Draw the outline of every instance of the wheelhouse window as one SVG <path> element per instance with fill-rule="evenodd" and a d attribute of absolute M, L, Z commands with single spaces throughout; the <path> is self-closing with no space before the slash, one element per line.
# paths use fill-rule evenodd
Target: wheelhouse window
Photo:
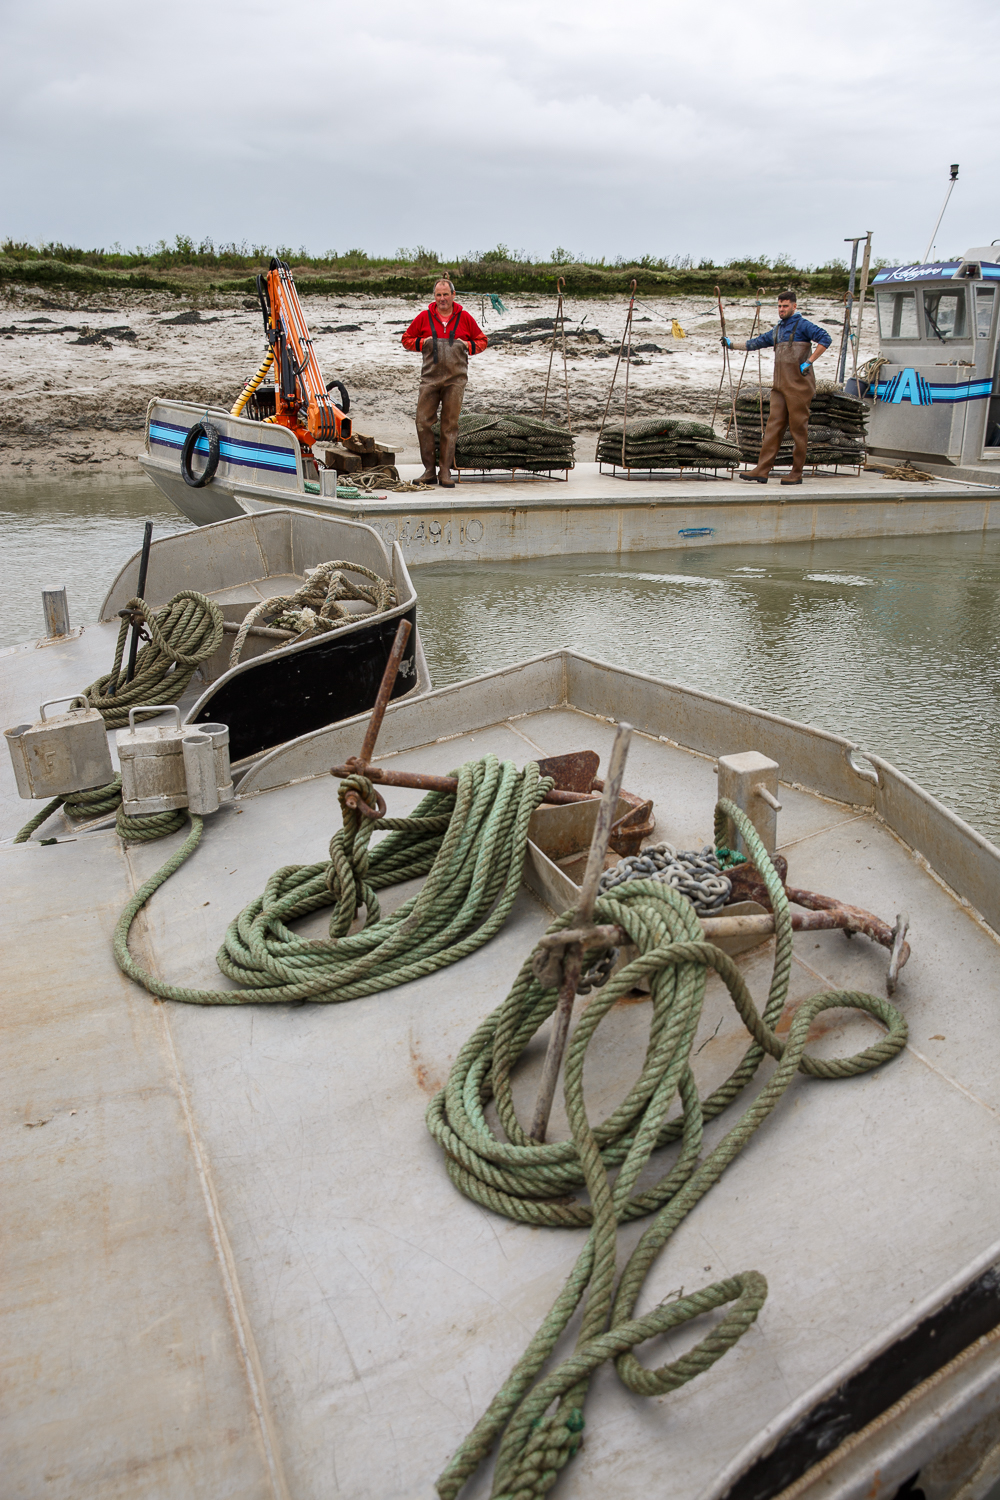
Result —
<path fill-rule="evenodd" d="M 977 338 L 988 339 L 990 334 L 995 294 L 995 287 L 977 287 L 976 292 L 976 324 Z"/>
<path fill-rule="evenodd" d="M 916 297 L 914 291 L 900 291 L 888 292 L 880 291 L 876 295 L 880 334 L 882 339 L 917 339 L 919 335 L 917 320 Z"/>
<path fill-rule="evenodd" d="M 925 290 L 923 294 L 924 316 L 928 339 L 938 339 L 942 342 L 967 339 L 969 335 L 967 324 L 967 300 L 965 288 L 937 291 Z"/>

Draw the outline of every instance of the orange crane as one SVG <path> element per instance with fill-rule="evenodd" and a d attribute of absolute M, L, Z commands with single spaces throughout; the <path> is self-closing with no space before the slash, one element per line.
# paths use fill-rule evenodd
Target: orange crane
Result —
<path fill-rule="evenodd" d="M 287 262 L 272 257 L 268 274 L 256 276 L 257 286 L 269 348 L 265 360 L 232 409 L 231 415 L 239 416 L 273 365 L 274 369 L 274 414 L 264 419 L 293 431 L 301 445 L 309 450 L 317 440 L 340 442 L 351 436 L 351 423 L 346 414 L 350 403 L 341 381 L 324 383 L 299 297 Z M 337 387 L 343 404 L 338 404 L 329 393 Z"/>

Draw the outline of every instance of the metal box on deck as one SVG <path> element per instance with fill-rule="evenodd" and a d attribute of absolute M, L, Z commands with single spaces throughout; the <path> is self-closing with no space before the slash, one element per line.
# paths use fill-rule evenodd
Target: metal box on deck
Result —
<path fill-rule="evenodd" d="M 34 723 L 18 725 L 4 731 L 10 751 L 19 797 L 26 799 L 44 799 L 105 785 L 113 779 L 114 771 L 107 739 L 107 729 L 101 713 L 90 707 L 84 697 L 71 699 L 68 711 L 47 719 L 44 712 L 51 704 L 67 700 L 51 700 L 40 707 L 40 719 Z"/>
<path fill-rule="evenodd" d="M 178 709 L 171 705 L 176 721 L 171 725 L 135 725 L 135 710 L 131 711 L 129 729 L 119 731 L 116 739 L 122 779 L 123 812 L 130 817 L 189 807 L 196 812 L 213 811 L 215 806 L 232 800 L 234 793 L 229 764 L 229 733 L 227 725 L 215 724 L 181 727 Z M 213 805 L 194 806 L 191 799 L 184 745 L 190 739 L 187 760 L 191 765 L 193 744 L 206 737 L 211 740 L 215 787 L 218 799 Z M 203 778 L 206 788 L 211 777 Z"/>

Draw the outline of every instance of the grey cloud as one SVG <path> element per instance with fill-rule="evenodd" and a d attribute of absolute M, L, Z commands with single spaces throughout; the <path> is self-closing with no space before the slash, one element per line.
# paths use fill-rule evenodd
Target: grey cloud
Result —
<path fill-rule="evenodd" d="M 962 162 L 962 176 L 944 227 L 942 250 L 1000 237 L 993 187 L 997 177 L 996 13 L 981 0 L 960 0 L 945 11 L 928 0 L 797 8 L 762 0 L 751 10 L 731 0 L 704 7 L 642 0 L 475 4 L 444 0 L 430 11 L 394 0 L 358 9 L 305 0 L 292 11 L 256 0 L 179 0 L 168 9 L 97 0 L 86 7 L 39 0 L 32 7 L 6 8 L 0 113 L 4 134 L 2 234 L 89 244 L 146 243 L 178 233 L 342 250 L 356 243 L 376 252 L 424 242 L 449 255 L 501 241 L 542 255 L 561 243 L 584 255 L 785 253 L 816 262 L 843 251 L 843 235 L 873 228 L 877 254 L 906 257 L 921 253 L 942 200 L 950 160 Z"/>

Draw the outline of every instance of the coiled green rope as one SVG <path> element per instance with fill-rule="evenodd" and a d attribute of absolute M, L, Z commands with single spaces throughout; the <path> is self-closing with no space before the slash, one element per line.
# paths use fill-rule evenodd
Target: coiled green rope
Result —
<path fill-rule="evenodd" d="M 134 918 L 156 890 L 182 865 L 199 843 L 203 820 L 192 814 L 189 838 L 125 906 L 115 930 L 114 953 L 121 970 L 159 997 L 196 1004 L 340 1002 L 387 989 L 431 973 L 459 960 L 491 939 L 506 919 L 520 885 L 530 817 L 553 783 L 530 761 L 522 771 L 492 755 L 460 767 L 456 793 L 429 792 L 410 817 L 367 819 L 346 802 L 352 790 L 372 805 L 374 787 L 363 775 L 346 778 L 338 787 L 344 827 L 331 839 L 328 862 L 279 868 L 270 878 L 264 891 L 231 923 L 216 958 L 222 972 L 242 987 L 230 990 L 199 990 L 168 984 L 139 967 L 128 950 L 128 934 Z M 426 874 L 422 889 L 388 917 L 382 918 L 376 890 Z M 328 939 L 300 939 L 286 924 L 327 907 L 332 907 Z M 366 926 L 354 934 L 348 932 L 360 907 L 366 908 Z M 372 833 L 386 829 L 388 836 L 369 851 Z"/>
<path fill-rule="evenodd" d="M 198 666 L 216 651 L 224 635 L 223 611 L 214 601 L 193 590 L 182 590 L 156 612 L 141 598 L 130 599 L 126 609 L 140 613 L 152 639 L 139 650 L 132 679 L 126 683 L 121 669 L 131 621 L 122 618 L 112 671 L 93 682 L 84 692 L 89 704 L 101 712 L 109 729 L 126 727 L 130 709 L 141 706 L 174 703 L 180 698 Z"/>
<path fill-rule="evenodd" d="M 581 1442 L 584 1402 L 592 1372 L 611 1358 L 623 1383 L 636 1394 L 657 1395 L 675 1389 L 709 1368 L 753 1324 L 768 1292 L 764 1276 L 749 1270 L 636 1318 L 635 1307 L 651 1264 L 677 1227 L 754 1135 L 799 1071 L 821 1080 L 854 1076 L 892 1059 L 905 1045 L 908 1030 L 900 1013 L 884 999 L 847 990 L 817 994 L 798 1006 L 785 1041 L 773 1031 L 787 1000 L 792 952 L 792 922 L 784 889 L 751 823 L 735 805 L 722 799 L 716 810 L 716 844 L 721 846 L 728 817 L 735 823 L 768 889 L 775 915 L 776 953 L 769 998 L 760 1014 L 734 961 L 708 941 L 691 904 L 668 886 L 652 880 L 624 884 L 597 900 L 595 921 L 619 925 L 638 949 L 638 957 L 590 997 L 571 1039 L 564 1067 L 564 1088 L 571 1140 L 541 1145 L 529 1139 L 516 1118 L 511 1091 L 511 1072 L 528 1043 L 555 1007 L 557 991 L 541 989 L 527 958 L 506 1001 L 477 1028 L 458 1056 L 446 1086 L 428 1106 L 427 1127 L 446 1153 L 446 1167 L 457 1188 L 482 1206 L 528 1224 L 591 1228 L 588 1240 L 557 1300 L 488 1410 L 459 1447 L 436 1484 L 441 1500 L 453 1500 L 502 1435 L 493 1478 L 492 1500 L 535 1500 L 549 1491 Z M 599 1125 L 590 1124 L 584 1103 L 583 1078 L 587 1049 L 601 1021 L 642 977 L 651 981 L 650 1037 L 641 1072 L 620 1105 Z M 721 976 L 752 1041 L 731 1077 L 701 1100 L 690 1060 L 710 968 Z M 810 1026 L 820 1011 L 839 1008 L 862 1010 L 886 1027 L 886 1036 L 852 1057 L 820 1061 L 804 1051 Z M 636 1360 L 635 1346 L 723 1305 L 730 1310 L 704 1339 L 680 1358 L 651 1371 Z M 705 1122 L 720 1114 L 752 1079 L 766 1053 L 779 1064 L 756 1098 L 716 1147 L 699 1163 Z M 615 1286 L 617 1224 L 655 1214 Z M 574 1353 L 541 1379 L 542 1368 L 586 1293 L 582 1322 Z M 654 1187 L 633 1191 L 654 1150 L 678 1141 L 681 1150 Z M 492 1096 L 506 1139 L 497 1138 L 485 1117 L 485 1105 Z M 558 931 L 576 920 L 566 913 L 549 930 Z M 667 1119 L 677 1099 L 681 1114 Z M 586 1199 L 565 1201 L 583 1189 Z"/>
<path fill-rule="evenodd" d="M 180 698 L 198 666 L 217 650 L 223 636 L 224 616 L 216 602 L 193 590 L 182 590 L 156 612 L 138 597 L 131 599 L 126 609 L 139 611 L 153 638 L 138 651 L 133 679 L 125 684 L 122 667 L 130 620 L 122 618 L 112 671 L 91 684 L 82 695 L 90 705 L 100 711 L 108 729 L 126 727 L 130 709 L 141 706 L 172 704 Z M 54 798 L 19 831 L 13 842 L 24 843 L 61 806 L 72 819 L 93 819 L 117 811 L 116 828 L 123 840 L 131 843 L 151 841 L 178 830 L 187 819 L 183 810 L 132 817 L 121 811 L 121 776 L 106 785 Z"/>

